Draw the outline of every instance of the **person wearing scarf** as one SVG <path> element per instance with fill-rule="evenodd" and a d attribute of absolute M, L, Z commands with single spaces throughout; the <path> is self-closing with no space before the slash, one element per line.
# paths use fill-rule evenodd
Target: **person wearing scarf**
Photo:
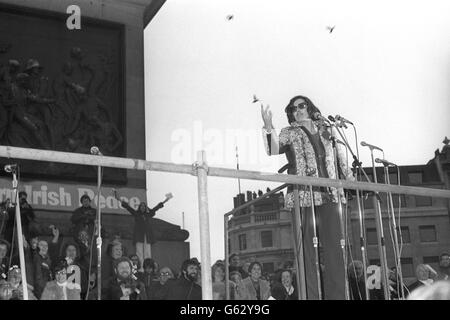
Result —
<path fill-rule="evenodd" d="M 54 267 L 55 280 L 47 282 L 41 297 L 41 300 L 80 300 L 81 286 L 77 283 L 67 282 L 67 264 L 65 260 L 63 260 Z"/>

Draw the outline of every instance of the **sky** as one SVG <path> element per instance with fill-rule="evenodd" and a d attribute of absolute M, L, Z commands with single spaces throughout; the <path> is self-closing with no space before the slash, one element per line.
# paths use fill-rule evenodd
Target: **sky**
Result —
<path fill-rule="evenodd" d="M 323 0 L 306 1 L 296 0 L 171 0 L 166 2 L 144 31 L 146 134 L 146 160 L 190 164 L 195 163 L 198 150 L 205 150 L 208 164 L 215 167 L 236 168 L 236 145 L 238 149 L 240 169 L 275 172 L 286 163 L 284 156 L 267 156 L 262 142 L 260 104 L 252 103 L 254 94 L 273 111 L 273 124 L 278 131 L 288 125 L 284 109 L 292 97 L 299 94 L 308 96 L 325 116 L 340 114 L 355 124 L 359 140 L 384 148 L 386 159 L 399 165 L 424 164 L 433 157 L 436 149 L 441 148 L 444 137 L 449 136 L 450 104 L 450 0 L 343 1 Z M 155 217 L 183 226 L 184 211 L 184 228 L 189 231 L 191 256 L 200 257 L 197 181 L 196 176 L 151 172 L 146 174 L 149 205 L 162 201 L 166 193 L 172 192 L 174 196 Z M 233 198 L 238 192 L 238 183 L 235 179 L 208 177 L 208 186 L 211 262 L 224 258 L 223 215 L 233 208 Z M 241 191 L 271 188 L 280 184 L 259 181 L 241 180 Z M 359 147 L 360 159 L 366 167 L 371 165 L 369 149 Z M 356 151 L 353 130 L 346 131 L 352 149 Z M 331 34 L 326 26 L 335 27 Z"/>

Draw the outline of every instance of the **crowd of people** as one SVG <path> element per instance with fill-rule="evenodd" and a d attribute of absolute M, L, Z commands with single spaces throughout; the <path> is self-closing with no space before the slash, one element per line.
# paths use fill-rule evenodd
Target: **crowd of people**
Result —
<path fill-rule="evenodd" d="M 96 219 L 96 211 L 90 205 L 91 200 L 86 194 L 80 198 L 81 206 L 73 212 L 71 219 L 71 234 L 64 237 L 58 227 L 50 225 L 47 232 L 36 220 L 33 209 L 27 202 L 27 194 L 22 191 L 19 195 L 23 235 L 23 246 L 28 300 L 97 300 L 99 291 L 103 300 L 202 300 L 201 263 L 195 258 L 186 259 L 177 271 L 165 266 L 160 266 L 154 259 L 142 257 L 138 252 L 129 255 L 119 235 L 114 236 L 110 239 L 101 262 L 100 291 L 98 286 L 97 254 L 94 240 L 97 234 Z M 229 300 L 297 300 L 299 296 L 296 281 L 295 269 L 288 264 L 271 274 L 264 272 L 261 262 L 256 261 L 241 263 L 239 254 L 230 254 L 229 261 Z M 19 300 L 24 298 L 22 281 L 24 281 L 20 266 L 17 237 L 15 233 L 15 209 L 10 202 L 3 202 L 0 207 L 2 225 L 0 231 L 0 300 Z M 426 289 L 438 286 L 443 297 L 446 286 L 450 286 L 450 254 L 444 253 L 440 256 L 439 267 L 436 271 L 428 264 L 419 264 L 416 271 L 417 281 L 401 288 L 395 267 L 389 271 L 389 287 L 390 299 L 399 299 L 403 297 L 417 298 L 417 290 L 430 294 Z M 349 287 L 352 300 L 367 300 L 362 261 L 353 261 L 348 268 Z M 217 260 L 211 268 L 213 300 L 223 300 L 227 299 L 226 280 L 226 265 L 224 260 Z M 368 289 L 370 301 L 385 299 L 382 287 Z"/>

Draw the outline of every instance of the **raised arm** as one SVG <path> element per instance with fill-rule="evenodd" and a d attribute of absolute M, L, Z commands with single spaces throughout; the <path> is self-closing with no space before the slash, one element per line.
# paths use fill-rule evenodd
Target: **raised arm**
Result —
<path fill-rule="evenodd" d="M 121 200 L 117 193 L 118 192 L 114 189 L 113 188 L 113 192 L 116 199 L 117 200 L 121 203 L 122 207 L 126 209 L 128 212 L 134 216 L 137 212 L 124 200 Z"/>
<path fill-rule="evenodd" d="M 262 129 L 263 139 L 267 155 L 276 155 L 285 153 L 287 149 L 284 142 L 279 139 L 283 134 L 283 130 L 280 134 L 279 138 L 272 123 L 272 113 L 268 105 L 265 110 L 261 103 L 261 114 L 263 121 L 264 125 Z"/>

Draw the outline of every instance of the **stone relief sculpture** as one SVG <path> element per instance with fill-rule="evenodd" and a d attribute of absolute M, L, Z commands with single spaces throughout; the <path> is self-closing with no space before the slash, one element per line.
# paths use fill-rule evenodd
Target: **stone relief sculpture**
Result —
<path fill-rule="evenodd" d="M 97 145 L 105 155 L 113 155 L 120 151 L 123 141 L 122 135 L 113 119 L 111 107 L 105 103 L 113 87 L 114 80 L 110 69 L 116 64 L 112 58 L 104 54 L 88 55 L 79 47 L 73 47 L 68 54 L 67 60 L 59 69 L 59 73 L 49 76 L 45 74 L 45 69 L 36 58 L 29 58 L 23 67 L 18 60 L 10 59 L 2 62 L 1 56 L 10 51 L 11 45 L 0 44 L 0 144 L 74 152 L 87 153 L 92 145 Z"/>

